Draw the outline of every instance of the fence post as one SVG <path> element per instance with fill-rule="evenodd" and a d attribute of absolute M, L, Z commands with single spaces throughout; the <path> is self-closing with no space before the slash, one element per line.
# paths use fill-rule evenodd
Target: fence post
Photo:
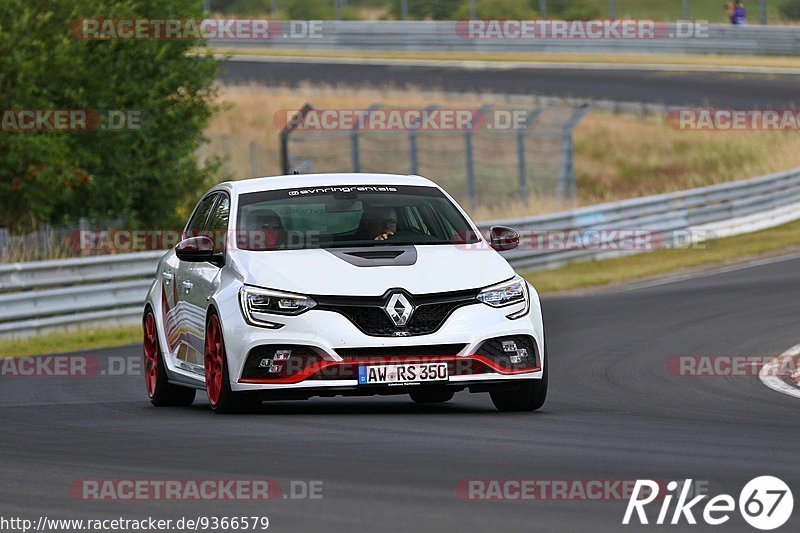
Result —
<path fill-rule="evenodd" d="M 417 142 L 418 128 L 411 128 L 409 131 L 409 151 L 410 175 L 416 175 L 419 173 Z M 434 110 L 438 107 L 436 104 L 430 104 L 424 111 L 428 113 Z"/>
<path fill-rule="evenodd" d="M 576 192 L 573 162 L 573 130 L 578 123 L 591 109 L 588 104 L 583 104 L 575 110 L 570 118 L 562 128 L 562 160 L 561 171 L 558 183 L 558 193 L 561 198 L 573 200 Z"/>
<path fill-rule="evenodd" d="M 259 172 L 258 155 L 257 144 L 253 141 L 251 141 L 250 146 L 251 168 L 251 173 L 252 177 L 259 177 Z"/>
<path fill-rule="evenodd" d="M 309 103 L 305 103 L 302 107 L 282 129 L 279 137 L 281 160 L 281 169 L 283 175 L 288 175 L 291 173 L 290 168 L 290 157 L 288 145 L 289 137 L 292 131 L 301 125 L 305 117 L 310 111 L 314 109 Z"/>
<path fill-rule="evenodd" d="M 610 20 L 613 20 L 612 21 L 616 20 L 616 9 L 615 0 L 610 0 L 609 4 L 609 8 Z"/>
<path fill-rule="evenodd" d="M 360 133 L 359 123 L 356 121 L 351 132 L 351 156 L 353 171 L 355 173 L 361 172 L 359 137 Z M 367 119 L 369 119 L 373 111 L 378 109 L 382 106 L 379 104 L 371 104 L 367 110 Z"/>
<path fill-rule="evenodd" d="M 688 0 L 683 0 L 682 5 L 682 14 L 683 20 L 687 21 L 691 19 L 690 8 L 690 1 Z"/>
<path fill-rule="evenodd" d="M 759 12 L 760 24 L 762 25 L 766 25 L 767 23 L 767 17 L 766 0 L 759 0 Z"/>
<path fill-rule="evenodd" d="M 535 123 L 543 109 L 537 108 L 529 112 L 526 116 L 525 128 L 520 128 L 517 132 L 518 171 L 519 185 L 519 190 L 520 198 L 527 207 L 529 197 L 527 182 L 526 154 L 525 143 L 526 136 L 532 124 Z"/>
<path fill-rule="evenodd" d="M 224 167 L 225 172 L 228 177 L 232 177 L 231 175 L 230 152 L 230 139 L 228 135 L 223 135 L 222 139 L 223 143 Z"/>
<path fill-rule="evenodd" d="M 52 254 L 52 249 L 50 240 L 51 234 L 51 226 L 47 223 L 43 223 L 39 229 L 38 235 L 42 259 L 49 259 Z"/>
<path fill-rule="evenodd" d="M 10 233 L 8 228 L 0 228 L 0 258 L 4 257 L 7 253 L 7 249 L 10 243 Z"/>
<path fill-rule="evenodd" d="M 547 18 L 547 0 L 539 0 L 539 12 L 540 18 Z"/>
<path fill-rule="evenodd" d="M 408 0 L 400 0 L 401 4 L 401 19 L 403 20 L 407 20 L 409 19 L 409 15 Z"/>
<path fill-rule="evenodd" d="M 473 133 L 475 126 L 486 113 L 491 109 L 491 105 L 487 104 L 479 109 L 475 114 L 469 128 L 465 133 L 465 160 L 467 176 L 467 190 L 471 209 L 474 210 L 477 206 L 477 200 L 476 181 L 474 167 L 473 144 Z"/>

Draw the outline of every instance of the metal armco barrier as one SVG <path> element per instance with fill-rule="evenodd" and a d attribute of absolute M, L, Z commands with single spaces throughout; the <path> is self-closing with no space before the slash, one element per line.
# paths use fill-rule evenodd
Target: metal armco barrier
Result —
<path fill-rule="evenodd" d="M 727 24 L 694 25 L 690 22 L 661 25 L 653 38 L 635 39 L 616 38 L 598 39 L 563 38 L 518 39 L 469 38 L 466 28 L 467 21 L 323 21 L 321 29 L 312 35 L 292 34 L 285 38 L 250 40 L 228 39 L 211 39 L 208 44 L 213 47 L 236 49 L 243 52 L 249 49 L 306 49 L 352 51 L 374 50 L 395 51 L 535 52 L 660 53 L 677 54 L 800 55 L 800 27 L 784 26 L 735 26 Z"/>
<path fill-rule="evenodd" d="M 523 233 L 523 244 L 517 249 L 503 254 L 518 270 L 538 270 L 558 267 L 567 263 L 620 256 L 641 251 L 620 248 L 610 241 L 601 246 L 586 246 L 564 249 L 529 245 L 525 235 L 551 231 L 566 232 L 579 229 L 582 234 L 592 230 L 613 234 L 614 230 L 642 230 L 660 236 L 659 246 L 683 246 L 686 234 L 708 238 L 734 235 L 775 226 L 800 218 L 800 167 L 786 172 L 763 177 L 677 192 L 591 206 L 551 215 L 480 223 L 482 233 L 495 224 L 510 225 Z M 112 321 L 134 323 L 141 319 L 146 291 L 155 273 L 157 262 L 164 252 L 156 251 L 85 258 L 0 265 L 0 336 L 22 336 L 52 329 Z"/>

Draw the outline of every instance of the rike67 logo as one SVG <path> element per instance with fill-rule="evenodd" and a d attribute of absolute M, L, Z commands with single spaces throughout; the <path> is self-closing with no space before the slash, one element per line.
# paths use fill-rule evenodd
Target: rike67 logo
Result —
<path fill-rule="evenodd" d="M 787 484 L 780 479 L 772 476 L 760 476 L 749 481 L 740 492 L 738 499 L 738 510 L 747 523 L 760 530 L 774 530 L 787 522 L 793 512 L 793 495 Z M 680 485 L 674 481 L 667 484 L 667 491 L 663 498 L 655 524 L 662 525 L 667 523 L 675 525 L 680 523 L 697 524 L 695 513 L 701 514 L 702 519 L 706 524 L 715 526 L 725 524 L 737 507 L 737 503 L 733 496 L 726 494 L 717 495 L 711 498 L 702 506 L 701 502 L 709 496 L 705 494 L 698 495 L 690 499 L 691 480 Z M 622 524 L 639 523 L 645 525 L 650 523 L 645 508 L 659 497 L 659 484 L 654 480 L 637 480 L 626 509 Z M 670 513 L 672 501 L 677 497 L 674 509 Z"/>

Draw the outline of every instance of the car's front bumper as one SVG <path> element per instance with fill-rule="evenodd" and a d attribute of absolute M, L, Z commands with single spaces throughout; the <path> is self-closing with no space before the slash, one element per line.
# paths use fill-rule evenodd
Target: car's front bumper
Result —
<path fill-rule="evenodd" d="M 317 371 L 307 371 L 302 375 L 287 379 L 242 377 L 246 359 L 251 350 L 264 345 L 297 345 L 312 348 L 321 358 L 320 365 L 329 371 L 334 367 L 349 368 L 349 372 L 360 364 L 391 364 L 396 361 L 345 359 L 336 352 L 345 348 L 380 349 L 458 344 L 464 346 L 458 353 L 444 357 L 406 358 L 400 363 L 444 360 L 463 365 L 472 363 L 486 367 L 479 373 L 450 375 L 448 381 L 437 385 L 456 387 L 542 378 L 544 363 L 544 338 L 538 297 L 532 289 L 529 314 L 513 321 L 506 316 L 522 308 L 523 304 L 497 309 L 478 303 L 457 308 L 435 333 L 408 337 L 375 337 L 363 333 L 346 317 L 336 312 L 313 309 L 298 316 L 275 318 L 285 326 L 276 330 L 246 324 L 238 307 L 227 306 L 222 318 L 224 338 L 228 355 L 232 391 L 259 390 L 302 390 L 312 395 L 316 391 L 323 391 L 362 394 L 380 394 L 405 390 L 403 386 L 360 386 L 356 374 L 349 380 L 345 371 L 333 379 L 325 379 Z M 514 335 L 530 336 L 535 340 L 537 354 L 536 363 L 523 370 L 496 365 L 476 353 L 485 340 Z"/>

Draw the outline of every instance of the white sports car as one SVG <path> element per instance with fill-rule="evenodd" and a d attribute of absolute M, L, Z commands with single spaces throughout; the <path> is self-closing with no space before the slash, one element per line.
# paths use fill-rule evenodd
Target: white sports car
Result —
<path fill-rule="evenodd" d="M 434 183 L 422 177 L 373 174 L 320 174 L 260 178 L 218 184 L 201 198 L 184 231 L 183 239 L 162 258 L 146 301 L 143 320 L 145 372 L 148 395 L 154 405 L 190 405 L 198 388 L 206 390 L 211 407 L 218 412 L 238 411 L 271 399 L 305 399 L 313 396 L 407 394 L 416 402 L 446 402 L 458 391 L 489 392 L 496 408 L 505 411 L 536 410 L 544 404 L 547 391 L 547 368 L 541 312 L 537 292 L 497 253 L 518 246 L 519 236 L 513 229 L 496 226 L 485 237 L 452 198 Z"/>

